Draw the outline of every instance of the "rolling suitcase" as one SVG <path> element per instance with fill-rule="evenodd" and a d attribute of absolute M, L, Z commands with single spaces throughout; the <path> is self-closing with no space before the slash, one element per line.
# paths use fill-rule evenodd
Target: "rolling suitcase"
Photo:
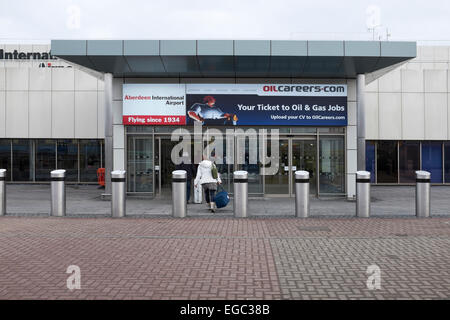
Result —
<path fill-rule="evenodd" d="M 221 208 L 225 207 L 229 203 L 230 199 L 228 194 L 226 190 L 221 186 L 218 187 L 218 192 L 214 198 L 214 202 L 215 202 L 217 208 Z"/>

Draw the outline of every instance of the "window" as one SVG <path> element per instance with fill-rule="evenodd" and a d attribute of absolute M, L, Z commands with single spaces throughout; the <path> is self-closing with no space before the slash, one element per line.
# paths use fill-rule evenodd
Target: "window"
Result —
<path fill-rule="evenodd" d="M 76 140 L 58 140 L 57 147 L 57 169 L 66 169 L 66 181 L 78 181 L 78 144 Z"/>
<path fill-rule="evenodd" d="M 400 183 L 415 183 L 415 171 L 420 170 L 420 143 L 411 141 L 399 141 L 399 169 Z"/>
<path fill-rule="evenodd" d="M 248 172 L 248 194 L 259 194 L 263 193 L 263 177 L 261 174 L 261 168 L 260 155 L 258 151 L 259 149 L 260 139 L 258 139 L 257 135 L 253 136 L 250 134 L 247 138 L 245 135 L 236 133 L 237 134 L 236 141 L 236 154 L 238 161 L 242 161 L 244 162 L 239 163 L 240 170 L 244 170 Z M 258 133 L 257 128 L 243 128 L 244 132 L 249 133 L 253 132 Z M 239 156 L 243 158 L 239 160 Z"/>
<path fill-rule="evenodd" d="M 36 170 L 35 181 L 50 181 L 50 172 L 56 168 L 55 155 L 55 140 L 36 140 L 35 144 L 36 164 Z"/>
<path fill-rule="evenodd" d="M 442 171 L 443 167 L 442 160 L 442 142 L 422 142 L 422 169 L 431 173 L 431 183 L 442 183 Z"/>
<path fill-rule="evenodd" d="M 12 142 L 13 160 L 12 171 L 13 177 L 13 181 L 33 181 L 33 164 L 32 141 L 23 139 L 13 139 Z"/>
<path fill-rule="evenodd" d="M 332 133 L 334 134 L 345 133 L 345 131 L 343 127 L 330 127 L 322 128 L 324 127 L 319 127 L 318 130 L 321 133 Z"/>
<path fill-rule="evenodd" d="M 397 145 L 397 141 L 378 141 L 377 146 L 377 183 L 398 183 L 398 162 Z"/>
<path fill-rule="evenodd" d="M 319 161 L 319 178 L 320 188 L 319 186 L 320 193 L 344 193 L 345 191 L 344 179 L 345 175 L 345 169 L 344 165 L 345 161 L 344 138 L 343 136 L 336 137 L 328 136 L 320 136 Z"/>
<path fill-rule="evenodd" d="M 300 127 L 292 127 L 290 130 L 291 133 L 310 133 L 315 134 L 317 130 L 317 128 L 313 127 L 304 127 L 298 126 Z M 280 132 L 282 132 L 281 130 Z"/>
<path fill-rule="evenodd" d="M 371 183 L 375 183 L 375 149 L 376 145 L 374 141 L 366 141 L 366 170 L 370 172 Z"/>
<path fill-rule="evenodd" d="M 105 156 L 105 144 L 102 140 L 100 143 L 101 143 L 101 167 L 104 168 L 106 167 Z"/>
<path fill-rule="evenodd" d="M 153 141 L 151 137 L 139 137 L 129 136 L 127 145 L 128 151 L 128 180 L 127 178 L 129 192 L 153 192 L 154 187 L 153 180 Z M 170 154 L 171 150 L 170 146 L 171 140 L 164 140 L 164 149 L 161 145 L 161 152 L 165 155 L 161 157 L 163 162 L 162 164 L 168 170 L 163 173 L 167 187 L 171 185 L 170 175 L 175 166 L 170 161 Z M 162 173 L 161 169 L 158 173 Z"/>
<path fill-rule="evenodd" d="M 289 170 L 285 170 L 289 165 L 289 143 L 288 139 L 279 139 L 279 154 L 277 160 L 272 153 L 272 144 L 270 140 L 267 140 L 266 144 L 267 150 L 267 155 L 271 157 L 271 162 L 265 167 L 269 168 L 274 165 L 274 161 L 278 161 L 278 169 L 276 173 L 272 174 L 268 174 L 264 176 L 265 180 L 265 194 L 289 194 Z"/>
<path fill-rule="evenodd" d="M 5 169 L 7 170 L 6 175 L 6 181 L 10 181 L 11 179 L 11 141 L 9 140 L 1 139 L 0 142 L 0 169 Z"/>
<path fill-rule="evenodd" d="M 100 159 L 101 153 L 100 149 L 101 147 L 100 141 L 96 140 L 80 140 L 80 182 L 96 182 L 97 178 L 96 173 L 97 173 L 97 169 L 101 167 L 101 163 Z"/>
<path fill-rule="evenodd" d="M 445 142 L 444 145 L 444 157 L 445 161 L 444 165 L 445 183 L 450 183 L 450 142 Z"/>

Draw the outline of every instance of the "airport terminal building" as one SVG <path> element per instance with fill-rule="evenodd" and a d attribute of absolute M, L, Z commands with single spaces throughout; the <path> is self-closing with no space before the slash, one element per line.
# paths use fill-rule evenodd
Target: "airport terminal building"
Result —
<path fill-rule="evenodd" d="M 127 170 L 127 193 L 153 196 L 170 195 L 171 173 L 175 166 L 171 159 L 172 149 L 187 136 L 194 138 L 195 124 L 201 123 L 202 140 L 207 144 L 214 135 L 222 134 L 227 137 L 216 159 L 225 187 L 232 193 L 232 172 L 241 169 L 249 172 L 249 194 L 256 196 L 294 196 L 294 170 L 310 171 L 311 194 L 317 196 L 355 196 L 355 171 L 363 169 L 371 170 L 373 184 L 414 184 L 414 171 L 421 169 L 431 172 L 432 184 L 450 184 L 450 84 L 449 80 L 450 46 L 419 47 L 413 42 L 346 41 L 302 41 L 112 40 L 58 40 L 49 45 L 0 45 L 0 167 L 8 169 L 9 183 L 41 183 L 49 180 L 49 172 L 57 167 L 68 170 L 67 181 L 71 183 L 97 183 L 97 168 Z M 273 174 L 262 174 L 266 168 L 260 153 L 252 154 L 251 146 L 263 147 L 271 157 L 271 131 L 278 131 L 278 165 Z M 238 161 L 238 147 L 243 146 L 243 158 Z M 193 159 L 196 151 L 193 143 L 188 145 Z M 267 136 L 260 139 L 260 132 L 266 132 Z"/>

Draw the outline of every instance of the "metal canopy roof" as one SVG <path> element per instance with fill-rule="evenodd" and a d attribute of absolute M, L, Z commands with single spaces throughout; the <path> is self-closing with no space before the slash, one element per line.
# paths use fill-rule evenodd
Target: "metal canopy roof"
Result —
<path fill-rule="evenodd" d="M 272 77 L 321 78 L 354 78 L 358 74 L 368 74 L 401 63 L 416 57 L 416 42 L 352 41 L 309 41 L 241 40 L 52 40 L 51 45 L 52 54 L 63 59 L 97 71 L 111 73 L 117 77 Z"/>

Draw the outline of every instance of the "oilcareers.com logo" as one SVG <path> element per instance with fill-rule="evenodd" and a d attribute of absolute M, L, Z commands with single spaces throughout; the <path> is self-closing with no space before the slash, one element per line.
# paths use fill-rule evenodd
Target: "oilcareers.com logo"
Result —
<path fill-rule="evenodd" d="M 302 93 L 318 93 L 322 92 L 327 93 L 346 93 L 346 86 L 342 85 L 266 85 L 262 87 L 264 92 L 286 92 L 293 93 L 297 92 Z"/>

